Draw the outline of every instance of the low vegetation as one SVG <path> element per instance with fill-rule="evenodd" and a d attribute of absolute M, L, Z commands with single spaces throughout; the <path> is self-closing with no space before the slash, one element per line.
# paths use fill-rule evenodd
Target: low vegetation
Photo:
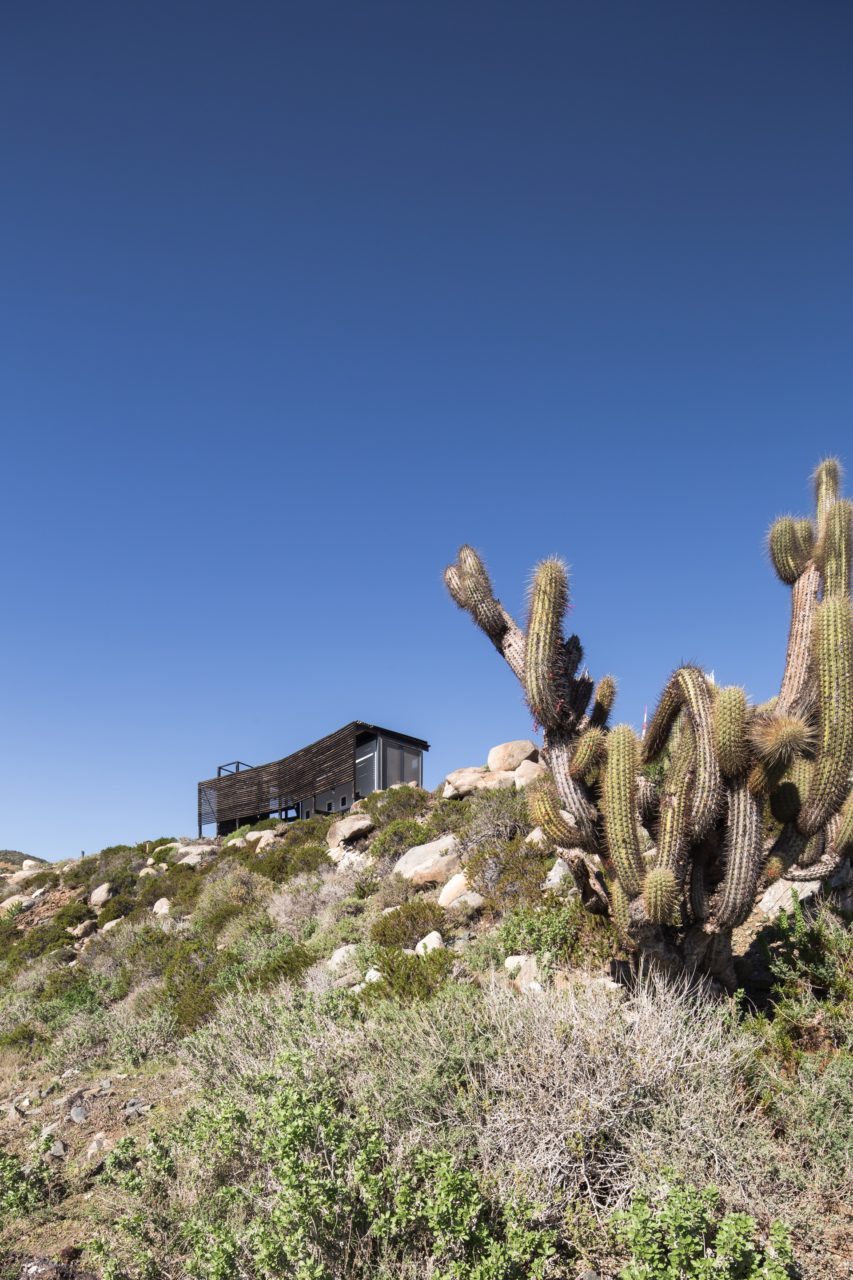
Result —
<path fill-rule="evenodd" d="M 648 972 L 621 984 L 628 958 L 608 917 L 585 911 L 570 878 L 541 887 L 557 856 L 550 841 L 532 842 L 524 791 L 493 790 L 450 801 L 413 788 L 398 788 L 363 802 L 374 827 L 339 865 L 329 860 L 328 819 L 243 829 L 186 864 L 187 846 L 164 840 L 124 846 L 33 876 L 30 906 L 0 916 L 0 1075 L 8 1117 L 0 1136 L 0 1275 L 18 1278 L 24 1259 L 66 1256 L 67 1274 L 111 1280 L 274 1280 L 573 1280 L 592 1271 L 604 1280 L 842 1280 L 852 1211 L 842 1190 L 853 1182 L 853 946 L 848 926 L 836 910 L 795 905 L 752 942 L 762 980 L 737 995 Z M 393 871 L 401 853 L 451 832 L 476 908 L 439 904 L 441 884 L 418 885 Z M 527 958 L 537 977 L 529 989 L 504 966 L 508 956 Z M 415 946 L 436 931 L 444 944 L 420 956 Z M 94 906 L 91 894 L 107 882 L 111 896 Z"/>

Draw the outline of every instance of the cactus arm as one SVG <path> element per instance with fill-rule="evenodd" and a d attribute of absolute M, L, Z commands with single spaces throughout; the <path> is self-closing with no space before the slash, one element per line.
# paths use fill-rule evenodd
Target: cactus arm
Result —
<path fill-rule="evenodd" d="M 663 751 L 669 741 L 674 724 L 682 706 L 682 697 L 677 683 L 678 670 L 669 679 L 662 692 L 651 721 L 647 728 L 643 744 L 643 763 L 647 764 L 656 759 Z"/>
<path fill-rule="evenodd" d="M 569 772 L 573 778 L 580 779 L 597 767 L 604 757 L 606 750 L 606 737 L 603 729 L 597 726 L 590 726 L 577 738 L 569 765 Z"/>
<path fill-rule="evenodd" d="M 524 684 L 524 664 L 525 642 L 524 633 L 496 598 L 487 572 L 480 557 L 467 545 L 460 549 L 457 562 L 445 569 L 445 583 L 452 598 L 459 607 L 467 612 L 500 652 L 520 682 Z"/>
<path fill-rule="evenodd" d="M 667 868 L 680 879 L 687 847 L 691 805 L 691 790 L 696 761 L 696 743 L 691 723 L 688 719 L 683 725 L 672 763 L 665 780 L 660 805 L 658 836 L 658 865 Z"/>
<path fill-rule="evenodd" d="M 696 667 L 683 667 L 678 674 L 678 682 L 682 697 L 693 728 L 696 746 L 696 762 L 692 798 L 691 835 L 701 839 L 715 822 L 722 802 L 722 781 L 715 748 L 713 712 L 710 691 L 704 674 Z"/>
<path fill-rule="evenodd" d="M 632 728 L 627 725 L 619 725 L 609 732 L 607 758 L 604 780 L 604 824 L 608 850 L 615 866 L 619 881 L 626 894 L 632 898 L 640 894 L 643 884 L 644 864 L 640 848 L 637 811 L 636 780 L 639 762 L 639 744 Z"/>
<path fill-rule="evenodd" d="M 575 841 L 591 850 L 595 850 L 596 842 L 595 829 L 596 811 L 588 800 L 581 784 L 571 773 L 571 764 L 576 738 L 570 730 L 564 733 L 554 732 L 546 734 L 543 755 L 552 775 L 563 809 L 570 814 L 577 825 Z"/>
<path fill-rule="evenodd" d="M 552 778 L 543 778 L 530 785 L 526 792 L 528 807 L 532 821 L 563 849 L 576 845 L 579 839 L 578 825 L 568 820 L 564 813 L 569 813 L 570 819 L 574 816 L 568 811 L 563 811 L 557 791 Z"/>
<path fill-rule="evenodd" d="M 811 641 L 820 585 L 820 574 L 816 565 L 811 561 L 792 587 L 791 598 L 791 614 L 784 672 L 776 707 L 780 714 L 807 714 L 814 696 L 810 680 L 811 670 Z"/>
<path fill-rule="evenodd" d="M 788 585 L 793 585 L 805 569 L 812 555 L 814 539 L 814 532 L 811 521 L 786 516 L 777 519 L 771 527 L 768 537 L 768 547 L 773 565 L 780 580 Z"/>
<path fill-rule="evenodd" d="M 616 696 L 616 682 L 614 677 L 610 675 L 604 675 L 595 688 L 592 708 L 589 719 L 590 725 L 600 728 L 605 728 Z"/>
<path fill-rule="evenodd" d="M 547 731 L 557 729 L 561 724 L 568 705 L 569 686 L 566 677 L 566 652 L 562 636 L 562 626 L 568 603 L 568 580 L 565 564 L 553 558 L 542 561 L 536 569 L 531 589 L 525 660 L 525 689 L 531 710 L 536 720 Z"/>
<path fill-rule="evenodd" d="M 648 918 L 654 925 L 671 925 L 676 923 L 675 914 L 678 894 L 675 876 L 669 868 L 659 867 L 650 870 L 645 877 L 643 889 L 644 904 Z"/>
<path fill-rule="evenodd" d="M 853 508 L 848 500 L 839 500 L 833 504 L 826 516 L 823 533 L 817 550 L 816 559 L 823 577 L 824 597 L 849 597 L 851 584 L 851 537 L 853 533 Z"/>
<path fill-rule="evenodd" d="M 850 600 L 843 597 L 831 597 L 822 601 L 817 612 L 814 636 L 814 656 L 819 688 L 818 707 L 818 738 L 815 755 L 815 766 L 808 793 L 797 820 L 798 829 L 805 836 L 813 836 L 841 806 L 848 792 L 853 764 L 853 614 Z"/>
<path fill-rule="evenodd" d="M 742 779 L 728 789 L 724 849 L 725 869 L 723 878 L 712 907 L 718 928 L 728 930 L 736 927 L 746 919 L 752 909 L 763 859 L 762 821 L 760 804 L 750 789 L 746 780 Z"/>
<path fill-rule="evenodd" d="M 727 686 L 718 689 L 713 703 L 714 740 L 717 756 L 722 774 L 727 779 L 738 777 L 746 770 L 749 760 L 749 747 L 746 737 L 747 709 L 746 695 L 743 689 L 737 686 Z"/>
<path fill-rule="evenodd" d="M 841 466 L 837 459 L 827 458 L 822 461 L 815 470 L 813 478 L 817 515 L 818 539 L 822 538 L 824 533 L 827 514 L 832 506 L 839 498 L 841 478 Z"/>

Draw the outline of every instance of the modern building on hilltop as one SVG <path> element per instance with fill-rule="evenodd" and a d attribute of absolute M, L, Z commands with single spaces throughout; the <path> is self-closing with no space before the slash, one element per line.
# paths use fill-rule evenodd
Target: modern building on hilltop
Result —
<path fill-rule="evenodd" d="M 200 837 L 205 826 L 215 825 L 217 835 L 229 834 L 239 826 L 275 816 L 285 819 L 306 818 L 318 814 L 346 812 L 356 799 L 399 783 L 423 784 L 423 753 L 430 749 L 427 741 L 357 720 L 282 759 L 255 768 L 237 760 L 218 767 L 216 777 L 198 783 L 198 827 Z"/>

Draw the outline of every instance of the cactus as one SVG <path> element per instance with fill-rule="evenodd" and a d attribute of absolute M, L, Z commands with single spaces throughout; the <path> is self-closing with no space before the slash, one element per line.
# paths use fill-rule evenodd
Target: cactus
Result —
<path fill-rule="evenodd" d="M 771 770 L 778 768 L 785 769 L 794 758 L 808 752 L 813 745 L 814 733 L 812 726 L 800 717 L 770 713 L 756 716 L 750 727 L 749 736 L 759 760 L 769 766 Z"/>
<path fill-rule="evenodd" d="M 595 725 L 591 725 L 578 738 L 569 766 L 573 778 L 583 778 L 597 767 L 606 753 L 606 747 L 607 739 L 603 729 Z"/>
<path fill-rule="evenodd" d="M 451 595 L 489 637 L 521 683 L 534 716 L 544 732 L 543 756 L 551 776 L 526 789 L 531 816 L 561 847 L 579 850 L 573 866 L 588 882 L 595 852 L 603 860 L 611 913 L 625 945 L 689 957 L 724 977 L 725 939 L 750 913 L 763 875 L 784 873 L 794 879 L 823 875 L 853 850 L 853 615 L 850 584 L 853 507 L 840 497 L 841 467 L 831 459 L 820 464 L 814 475 L 816 510 L 813 520 L 784 516 L 772 525 L 768 541 L 775 572 L 791 593 L 791 616 L 783 676 L 778 696 L 753 709 L 736 685 L 717 689 L 698 666 L 680 666 L 667 681 L 641 746 L 629 725 L 607 727 L 617 687 L 609 675 L 593 686 L 578 637 L 562 635 L 569 594 L 566 569 L 559 559 L 544 560 L 534 573 L 527 628 L 521 628 L 498 602 L 481 558 L 466 546 L 445 574 Z M 783 827 L 767 861 L 763 837 L 765 807 Z"/>
<path fill-rule="evenodd" d="M 793 585 L 805 569 L 811 557 L 814 539 L 814 531 L 810 521 L 785 516 L 778 519 L 771 527 L 768 537 L 768 545 L 772 561 L 780 580 L 787 585 Z"/>
<path fill-rule="evenodd" d="M 616 680 L 610 675 L 606 675 L 596 684 L 594 692 L 593 706 L 590 716 L 590 724 L 602 728 L 606 726 L 616 696 Z"/>
<path fill-rule="evenodd" d="M 721 771 L 726 780 L 737 777 L 745 772 L 749 759 L 749 747 L 746 738 L 747 704 L 745 691 L 737 686 L 727 686 L 717 690 L 713 708 L 715 748 Z"/>
<path fill-rule="evenodd" d="M 561 810 L 558 796 L 551 780 L 546 778 L 531 784 L 527 790 L 528 809 L 533 822 L 561 847 L 571 847 L 578 843 L 578 832 L 576 827 L 570 824 Z"/>
<path fill-rule="evenodd" d="M 853 616 L 850 599 L 831 597 L 821 603 L 817 612 L 814 635 L 814 661 L 819 683 L 817 744 L 815 754 L 815 765 L 809 789 L 797 821 L 798 830 L 806 836 L 813 836 L 840 807 L 848 793 L 853 765 Z"/>
<path fill-rule="evenodd" d="M 672 924 L 677 901 L 677 891 L 676 880 L 671 870 L 665 867 L 651 869 L 646 875 L 643 890 L 646 913 L 651 922 L 658 925 L 667 925 Z"/>
<path fill-rule="evenodd" d="M 763 854 L 761 811 L 757 799 L 744 781 L 730 788 L 728 795 L 724 850 L 725 871 L 714 910 L 718 926 L 723 929 L 734 928 L 745 920 L 753 906 Z"/>
<path fill-rule="evenodd" d="M 568 580 L 565 565 L 557 559 L 544 560 L 537 568 L 531 590 L 525 661 L 527 698 L 535 719 L 546 729 L 554 729 L 559 725 L 561 713 L 567 704 L 568 691 L 564 661 L 565 651 L 562 635 L 562 623 L 568 604 Z"/>
<path fill-rule="evenodd" d="M 639 744 L 632 728 L 627 725 L 619 725 L 609 732 L 607 758 L 604 780 L 604 823 L 608 849 L 615 865 L 619 881 L 628 896 L 634 897 L 641 893 L 644 867 L 640 849 L 637 812 L 636 781 L 639 764 Z"/>
<path fill-rule="evenodd" d="M 849 597 L 851 586 L 851 531 L 853 527 L 853 509 L 849 501 L 837 501 L 827 513 L 823 532 L 816 553 L 816 560 L 822 574 L 824 583 L 824 597 Z"/>

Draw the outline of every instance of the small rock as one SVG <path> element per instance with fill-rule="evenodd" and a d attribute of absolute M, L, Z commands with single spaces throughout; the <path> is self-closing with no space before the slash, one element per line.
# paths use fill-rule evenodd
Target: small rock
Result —
<path fill-rule="evenodd" d="M 171 906 L 169 898 L 163 897 L 156 901 L 152 908 L 152 913 L 159 916 L 164 917 L 169 915 Z"/>
<path fill-rule="evenodd" d="M 110 931 L 118 926 L 124 921 L 125 917 L 121 916 L 112 919 L 106 922 L 101 926 L 100 933 L 105 933 Z"/>
<path fill-rule="evenodd" d="M 548 769 L 542 764 L 527 760 L 523 762 L 514 772 L 515 786 L 517 790 L 521 790 L 532 782 L 546 774 Z"/>
<path fill-rule="evenodd" d="M 331 849 L 351 842 L 367 835 L 374 830 L 374 822 L 367 814 L 359 813 L 348 815 L 333 823 L 326 836 L 328 847 Z"/>
<path fill-rule="evenodd" d="M 112 895 L 111 885 L 107 881 L 97 887 L 90 895 L 89 900 L 90 905 L 96 909 L 103 907 Z"/>
<path fill-rule="evenodd" d="M 563 882 L 567 877 L 571 878 L 571 870 L 567 862 L 563 858 L 558 857 L 547 874 L 542 884 L 542 890 L 556 890 Z"/>
<path fill-rule="evenodd" d="M 493 747 L 488 753 L 487 764 L 490 772 L 516 771 L 522 763 L 538 761 L 539 752 L 535 744 L 529 740 L 514 740 Z"/>
<path fill-rule="evenodd" d="M 483 909 L 485 902 L 484 897 L 473 890 L 469 890 L 458 897 L 451 905 L 449 910 L 465 919 L 471 918 Z"/>
<path fill-rule="evenodd" d="M 247 843 L 246 839 L 242 837 L 237 838 L 226 842 L 222 849 L 242 849 L 247 847 Z"/>
<path fill-rule="evenodd" d="M 540 974 L 536 956 L 526 956 L 514 975 L 513 982 L 519 991 L 526 992 L 532 987 L 537 990 L 541 991 Z"/>
<path fill-rule="evenodd" d="M 504 967 L 510 974 L 524 966 L 522 965 L 531 957 L 524 955 L 513 955 L 506 957 L 504 963 Z"/>
<path fill-rule="evenodd" d="M 61 1159 L 65 1157 L 67 1149 L 65 1143 L 61 1140 L 57 1138 L 51 1146 L 47 1154 L 52 1158 L 57 1159 Z"/>
<path fill-rule="evenodd" d="M 414 950 L 416 955 L 422 957 L 435 950 L 443 949 L 444 945 L 442 935 L 436 929 L 427 935 L 417 943 Z"/>
<path fill-rule="evenodd" d="M 469 767 L 456 770 L 447 775 L 443 792 L 443 798 L 464 797 L 480 790 L 509 789 L 515 786 L 515 774 L 508 771 L 491 772 L 482 767 Z"/>
<path fill-rule="evenodd" d="M 770 885 L 758 903 L 758 909 L 766 916 L 771 919 L 775 919 L 782 910 L 789 912 L 793 909 L 793 895 L 795 891 L 799 900 L 804 902 L 815 896 L 821 889 L 821 880 L 815 880 L 791 882 L 782 878 Z"/>
<path fill-rule="evenodd" d="M 273 831 L 268 830 L 261 833 L 261 838 L 256 843 L 254 852 L 258 853 L 274 844 L 277 838 Z"/>
<path fill-rule="evenodd" d="M 4 914 L 14 907 L 23 906 L 25 899 L 24 895 L 18 894 L 13 894 L 0 903 L 0 914 Z"/>
<path fill-rule="evenodd" d="M 415 885 L 436 884 L 446 884 L 459 868 L 461 859 L 458 850 L 458 843 L 455 835 L 447 835 L 436 840 L 414 847 L 403 854 L 394 867 L 394 871 Z"/>
<path fill-rule="evenodd" d="M 159 875 L 158 870 L 152 865 L 146 865 L 139 871 L 139 878 Z"/>
<path fill-rule="evenodd" d="M 204 855 L 202 851 L 195 849 L 191 849 L 186 855 L 179 859 L 176 865 L 185 866 L 192 868 L 196 868 L 204 861 Z"/>
<path fill-rule="evenodd" d="M 89 1160 L 108 1152 L 113 1145 L 104 1132 L 99 1132 L 94 1136 L 87 1149 L 86 1155 Z"/>
<path fill-rule="evenodd" d="M 381 981 L 383 977 L 381 971 L 374 967 L 370 967 L 364 975 L 364 984 L 370 984 Z"/>
<path fill-rule="evenodd" d="M 96 920 L 85 920 L 76 926 L 67 928 L 66 932 L 78 939 L 87 937 L 98 928 Z"/>
<path fill-rule="evenodd" d="M 85 1123 L 88 1117 L 88 1109 L 83 1103 L 77 1103 L 70 1109 L 69 1117 L 72 1122 L 79 1125 Z"/>
<path fill-rule="evenodd" d="M 340 972 L 350 967 L 355 964 L 355 959 L 358 948 L 356 944 L 344 944 L 335 950 L 326 962 L 326 967 L 333 972 Z"/>
<path fill-rule="evenodd" d="M 438 898 L 438 905 L 442 907 L 448 907 L 469 890 L 469 886 L 464 871 L 460 871 L 451 877 L 443 887 Z"/>

